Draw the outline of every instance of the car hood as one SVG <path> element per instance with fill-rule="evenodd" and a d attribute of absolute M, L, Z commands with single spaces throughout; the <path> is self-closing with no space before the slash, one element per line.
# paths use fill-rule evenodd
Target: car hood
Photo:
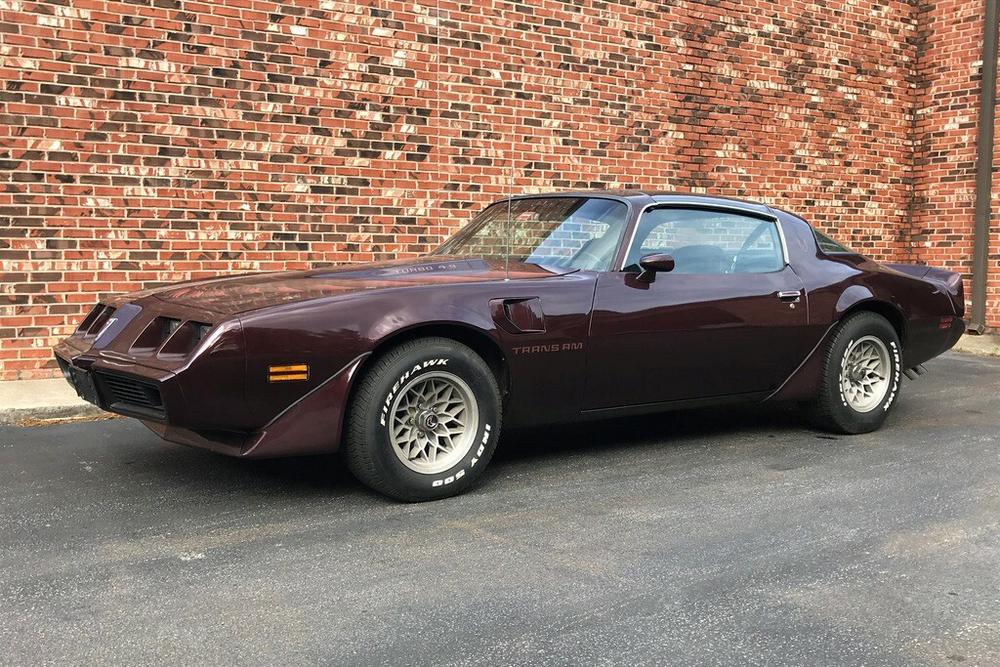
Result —
<path fill-rule="evenodd" d="M 502 280 L 508 275 L 504 262 L 477 258 L 428 256 L 416 259 L 341 266 L 307 271 L 247 274 L 179 283 L 124 295 L 115 300 L 119 304 L 149 298 L 205 310 L 221 315 L 240 313 L 282 304 L 382 289 Z M 563 275 L 574 271 L 512 261 L 509 266 L 509 277 L 519 279 L 536 279 Z"/>

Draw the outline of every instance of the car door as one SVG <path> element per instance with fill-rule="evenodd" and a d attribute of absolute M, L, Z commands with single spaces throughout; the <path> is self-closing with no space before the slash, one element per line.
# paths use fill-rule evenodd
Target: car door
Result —
<path fill-rule="evenodd" d="M 788 264 L 777 219 L 756 213 L 701 207 L 663 206 L 646 209 L 638 220 L 622 271 L 603 273 L 597 280 L 589 341 L 585 410 L 770 391 L 777 388 L 806 356 L 812 343 L 804 330 L 807 325 L 807 305 L 802 283 Z M 640 257 L 656 253 L 673 255 L 676 267 L 670 272 L 658 273 L 652 283 L 641 280 L 637 272 Z"/>

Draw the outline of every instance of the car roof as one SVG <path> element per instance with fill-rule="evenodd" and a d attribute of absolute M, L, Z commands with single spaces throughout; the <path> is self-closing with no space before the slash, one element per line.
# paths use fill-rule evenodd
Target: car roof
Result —
<path fill-rule="evenodd" d="M 601 197 L 619 199 L 624 201 L 637 199 L 646 200 L 651 199 L 658 203 L 691 204 L 706 206 L 714 204 L 766 214 L 773 214 L 771 209 L 767 205 L 757 201 L 696 193 L 658 190 L 633 190 L 629 189 L 611 190 L 598 190 L 577 190 L 528 193 L 512 196 L 512 200 L 548 197 Z M 505 197 L 498 201 L 506 201 Z"/>

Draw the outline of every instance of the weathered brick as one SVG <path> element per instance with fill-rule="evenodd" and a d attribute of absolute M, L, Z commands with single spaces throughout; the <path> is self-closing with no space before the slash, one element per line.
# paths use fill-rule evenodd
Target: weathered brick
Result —
<path fill-rule="evenodd" d="M 983 3 L 969 3 L 958 0 L 945 0 L 921 8 L 917 47 L 915 74 L 917 93 L 914 106 L 913 204 L 910 231 L 910 255 L 915 261 L 948 266 L 963 273 L 966 279 L 966 295 L 970 297 L 974 226 L 975 173 L 977 122 L 981 74 Z M 993 222 L 990 246 L 987 322 L 994 330 L 1000 325 L 1000 230 Z M 994 173 L 992 201 L 1000 199 L 1000 178 Z M 993 146 L 995 170 L 1000 163 L 1000 143 Z"/>
<path fill-rule="evenodd" d="M 587 187 L 636 187 L 702 191 L 761 199 L 791 209 L 873 257 L 924 261 L 970 271 L 976 98 L 982 3 L 962 2 L 756 0 L 703 3 L 505 2 L 448 3 L 388 0 L 376 4 L 328 0 L 305 7 L 273 1 L 222 0 L 211 4 L 159 0 L 141 5 L 87 2 L 0 5 L 0 285 L 0 380 L 54 375 L 48 345 L 76 322 L 102 293 L 221 273 L 321 266 L 426 253 L 486 203 L 505 194 L 511 169 L 516 191 Z M 991 323 L 1000 324 L 1000 256 L 991 257 Z"/>

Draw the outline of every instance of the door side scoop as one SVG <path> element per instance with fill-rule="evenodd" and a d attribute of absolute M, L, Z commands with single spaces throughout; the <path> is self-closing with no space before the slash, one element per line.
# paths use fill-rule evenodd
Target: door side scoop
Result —
<path fill-rule="evenodd" d="M 527 297 L 526 298 L 490 299 L 490 308 L 493 320 L 500 328 L 512 334 L 545 333 L 545 321 L 539 297 Z"/>

